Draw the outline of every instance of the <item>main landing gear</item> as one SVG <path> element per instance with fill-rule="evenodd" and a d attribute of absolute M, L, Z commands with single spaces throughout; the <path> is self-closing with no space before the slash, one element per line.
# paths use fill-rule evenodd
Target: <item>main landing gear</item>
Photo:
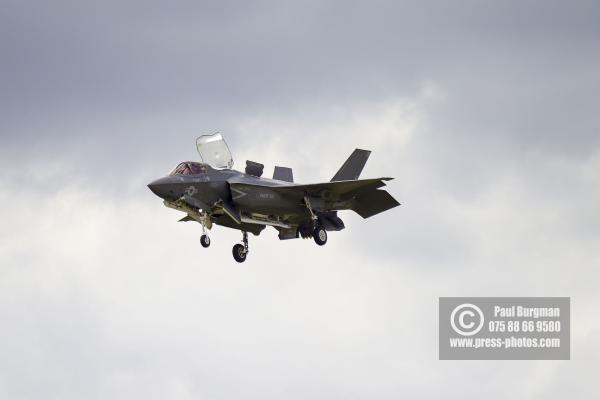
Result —
<path fill-rule="evenodd" d="M 317 245 L 322 246 L 327 243 L 327 232 L 319 222 L 317 215 L 314 212 L 311 205 L 309 197 L 305 195 L 304 200 L 305 204 L 310 214 L 312 222 L 313 228 L 311 233 L 314 240 Z"/>
<path fill-rule="evenodd" d="M 239 263 L 241 263 L 245 261 L 248 253 L 249 252 L 248 243 L 248 236 L 246 231 L 243 231 L 243 244 L 237 244 L 233 246 L 232 251 L 233 256 L 235 260 Z"/>
<path fill-rule="evenodd" d="M 322 246 L 327 243 L 327 233 L 325 229 L 320 225 L 316 225 L 313 231 L 313 236 L 314 240 L 317 245 Z"/>

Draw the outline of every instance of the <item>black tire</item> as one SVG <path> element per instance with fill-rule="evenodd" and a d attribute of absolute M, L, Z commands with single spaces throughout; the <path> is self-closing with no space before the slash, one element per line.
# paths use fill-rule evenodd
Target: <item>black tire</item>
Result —
<path fill-rule="evenodd" d="M 247 253 L 243 244 L 237 244 L 233 246 L 232 252 L 234 259 L 239 263 L 243 263 L 246 259 Z"/>
<path fill-rule="evenodd" d="M 208 248 L 210 245 L 210 239 L 208 236 L 208 235 L 203 234 L 200 238 L 200 242 L 201 244 L 204 248 Z"/>
<path fill-rule="evenodd" d="M 313 236 L 314 240 L 317 245 L 322 246 L 327 243 L 327 233 L 325 229 L 321 226 L 317 226 L 314 230 L 313 232 Z"/>

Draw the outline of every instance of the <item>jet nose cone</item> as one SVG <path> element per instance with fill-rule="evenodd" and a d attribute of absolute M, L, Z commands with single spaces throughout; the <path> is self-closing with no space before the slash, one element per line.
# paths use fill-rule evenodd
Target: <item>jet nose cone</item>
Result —
<path fill-rule="evenodd" d="M 150 183 L 146 186 L 156 195 L 159 195 L 158 188 L 159 190 L 159 184 L 155 183 L 157 181 L 154 181 Z"/>
<path fill-rule="evenodd" d="M 161 178 L 153 181 L 146 186 L 153 192 L 153 193 L 159 197 L 164 198 L 168 195 L 169 190 L 168 189 L 168 184 L 169 183 L 165 182 L 165 178 Z"/>

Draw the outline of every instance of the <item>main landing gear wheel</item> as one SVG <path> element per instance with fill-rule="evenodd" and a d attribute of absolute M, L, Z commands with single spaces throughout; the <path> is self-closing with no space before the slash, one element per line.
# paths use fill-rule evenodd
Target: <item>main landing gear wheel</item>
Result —
<path fill-rule="evenodd" d="M 201 244 L 204 248 L 208 248 L 210 245 L 210 239 L 207 234 L 203 234 L 200 238 L 200 242 Z"/>
<path fill-rule="evenodd" d="M 327 241 L 327 233 L 325 229 L 321 226 L 316 226 L 313 232 L 313 237 L 316 244 L 320 246 L 324 245 Z"/>
<path fill-rule="evenodd" d="M 239 263 L 241 263 L 245 261 L 248 253 L 249 252 L 248 243 L 248 239 L 247 232 L 243 231 L 243 244 L 237 244 L 233 246 L 232 253 L 235 260 Z"/>

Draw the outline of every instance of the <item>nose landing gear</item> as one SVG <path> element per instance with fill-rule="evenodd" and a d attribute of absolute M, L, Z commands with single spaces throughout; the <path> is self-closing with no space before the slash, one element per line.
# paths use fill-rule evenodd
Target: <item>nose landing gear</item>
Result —
<path fill-rule="evenodd" d="M 241 263 L 245 261 L 248 253 L 249 252 L 248 243 L 248 239 L 247 232 L 243 230 L 243 244 L 237 244 L 233 246 L 232 251 L 233 256 L 235 260 L 239 263 Z"/>
<path fill-rule="evenodd" d="M 204 234 L 200 236 L 200 242 L 202 246 L 202 247 L 207 248 L 210 246 L 210 239 L 208 235 Z"/>
<path fill-rule="evenodd" d="M 203 233 L 200 238 L 200 242 L 202 246 L 202 247 L 207 248 L 210 246 L 210 239 L 206 232 L 206 219 L 208 218 L 205 212 L 202 216 L 201 220 L 202 230 Z"/>

